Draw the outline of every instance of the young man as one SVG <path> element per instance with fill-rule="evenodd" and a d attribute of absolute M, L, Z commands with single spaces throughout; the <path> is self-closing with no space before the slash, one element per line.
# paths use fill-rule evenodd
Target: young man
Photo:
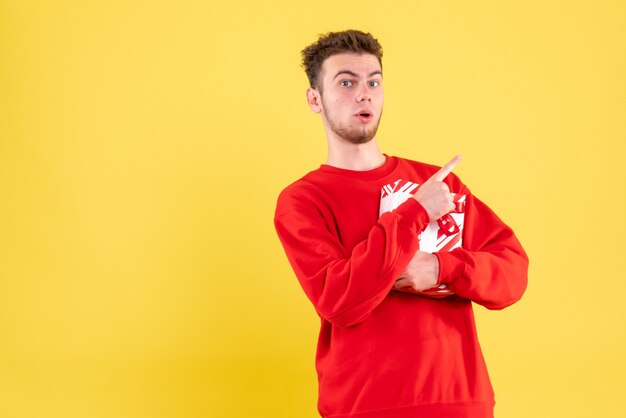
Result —
<path fill-rule="evenodd" d="M 303 63 L 311 85 L 306 94 L 310 108 L 322 117 L 328 143 L 328 161 L 286 188 L 278 198 L 274 225 L 298 280 L 320 316 L 321 325 L 316 358 L 319 386 L 318 410 L 324 418 L 493 417 L 494 395 L 478 342 L 472 308 L 472 301 L 491 309 L 501 309 L 519 300 L 526 288 L 528 258 L 512 231 L 486 205 L 479 201 L 451 171 L 460 159 L 456 157 L 442 168 L 382 154 L 375 137 L 383 106 L 382 48 L 372 35 L 357 31 L 328 33 L 303 50 Z"/>

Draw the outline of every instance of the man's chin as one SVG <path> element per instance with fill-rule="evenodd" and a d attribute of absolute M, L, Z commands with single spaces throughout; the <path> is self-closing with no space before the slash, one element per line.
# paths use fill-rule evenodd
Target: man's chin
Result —
<path fill-rule="evenodd" d="M 344 140 L 351 143 L 356 144 L 364 144 L 369 142 L 375 137 L 376 133 L 375 131 L 373 132 L 369 131 L 371 132 L 363 132 L 359 134 L 347 135 L 349 136 L 344 137 Z"/>
<path fill-rule="evenodd" d="M 366 144 L 372 140 L 376 135 L 375 131 L 374 133 L 369 133 L 366 135 L 362 135 L 350 137 L 351 138 L 346 138 L 347 141 L 358 145 L 362 144 Z"/>
<path fill-rule="evenodd" d="M 367 135 L 369 136 L 364 136 L 356 137 L 346 138 L 346 141 L 356 145 L 365 144 L 371 141 L 374 137 L 375 136 L 371 136 Z"/>

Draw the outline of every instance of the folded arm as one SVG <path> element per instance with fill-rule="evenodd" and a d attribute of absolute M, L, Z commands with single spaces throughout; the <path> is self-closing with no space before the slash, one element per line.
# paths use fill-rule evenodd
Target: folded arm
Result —
<path fill-rule="evenodd" d="M 457 248 L 449 252 L 436 253 L 439 263 L 439 273 L 438 284 L 446 284 L 451 291 L 460 296 L 469 299 L 490 309 L 502 309 L 514 303 L 522 297 L 527 285 L 528 258 L 521 245 L 512 230 L 499 219 L 496 214 L 477 198 L 469 195 L 466 209 L 462 248 Z"/>
<path fill-rule="evenodd" d="M 383 214 L 369 232 L 366 238 L 349 251 L 343 246 L 332 222 L 332 214 L 322 205 L 316 205 L 305 197 L 294 193 L 279 197 L 279 208 L 275 217 L 275 227 L 288 258 L 301 285 L 320 316 L 339 326 L 350 326 L 360 323 L 368 317 L 374 308 L 383 301 L 401 272 L 418 248 L 418 234 L 429 222 L 428 214 L 422 205 L 413 199 L 404 203 L 393 212 Z"/>

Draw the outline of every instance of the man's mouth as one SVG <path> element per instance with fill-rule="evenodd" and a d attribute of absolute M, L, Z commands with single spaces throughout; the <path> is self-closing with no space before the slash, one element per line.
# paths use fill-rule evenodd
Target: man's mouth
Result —
<path fill-rule="evenodd" d="M 364 110 L 355 114 L 356 118 L 363 122 L 367 122 L 371 120 L 373 116 L 373 115 L 370 111 Z"/>

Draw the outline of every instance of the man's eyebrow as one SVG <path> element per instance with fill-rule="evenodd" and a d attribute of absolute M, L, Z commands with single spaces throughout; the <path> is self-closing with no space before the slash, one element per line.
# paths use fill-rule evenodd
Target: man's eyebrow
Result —
<path fill-rule="evenodd" d="M 347 70 L 341 70 L 334 76 L 334 80 L 335 79 L 339 76 L 343 74 L 347 74 L 353 76 L 353 77 L 357 77 L 357 74 L 351 71 Z"/>
<path fill-rule="evenodd" d="M 357 75 L 355 72 L 348 70 L 340 70 L 334 77 L 334 79 L 343 74 L 345 74 L 350 75 L 354 77 L 358 77 L 358 73 Z M 382 75 L 382 71 L 381 73 L 380 69 L 369 74 L 368 77 L 371 77 L 375 75 Z"/>

